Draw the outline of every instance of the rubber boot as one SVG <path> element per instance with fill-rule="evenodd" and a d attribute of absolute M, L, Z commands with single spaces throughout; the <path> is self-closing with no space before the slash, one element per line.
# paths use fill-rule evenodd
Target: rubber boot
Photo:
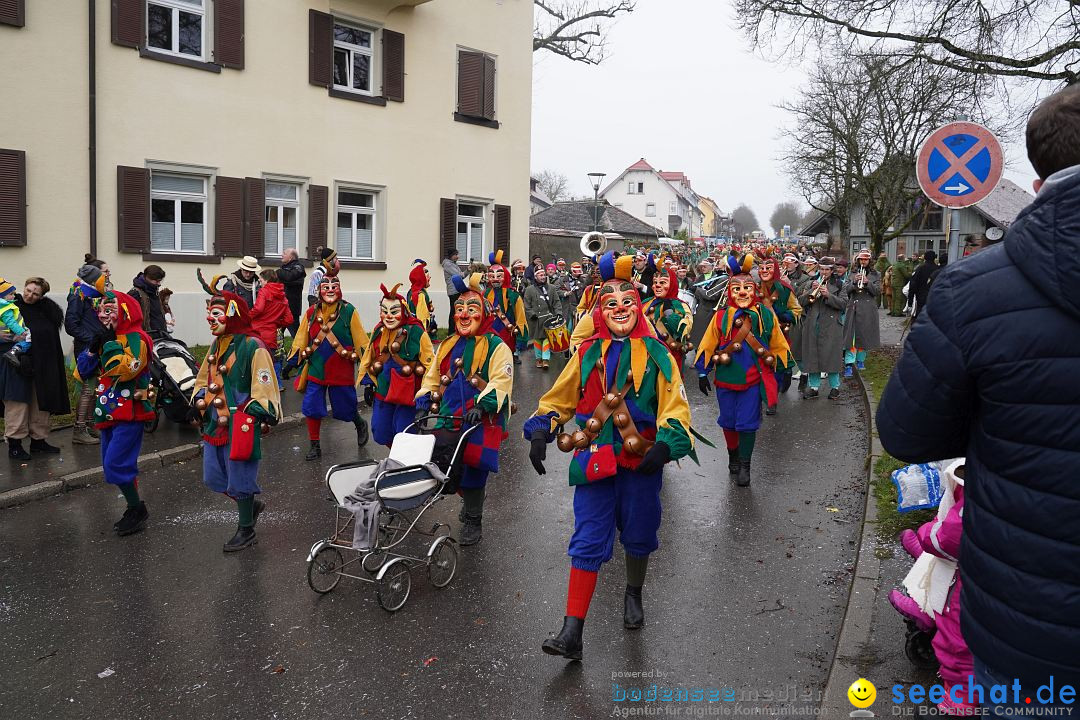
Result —
<path fill-rule="evenodd" d="M 775 416 L 777 411 L 776 405 L 772 406 L 767 406 L 765 412 L 765 416 Z"/>
<path fill-rule="evenodd" d="M 8 453 L 10 459 L 23 461 L 30 460 L 31 456 L 23 447 L 20 439 L 12 439 L 8 438 Z"/>
<path fill-rule="evenodd" d="M 729 457 L 729 462 L 728 466 L 730 475 L 735 476 L 739 471 L 739 451 L 737 447 L 733 449 L 728 449 Z"/>
<path fill-rule="evenodd" d="M 305 457 L 305 461 L 313 461 L 320 458 L 322 454 L 321 449 L 320 441 L 316 440 L 310 442 L 310 448 Z"/>
<path fill-rule="evenodd" d="M 237 530 L 233 537 L 223 545 L 223 551 L 227 553 L 242 550 L 257 543 L 256 533 L 253 526 L 249 527 L 238 526 Z"/>
<path fill-rule="evenodd" d="M 474 545 L 482 540 L 482 516 L 474 516 L 466 513 L 459 540 L 459 545 L 464 546 L 469 546 Z"/>
<path fill-rule="evenodd" d="M 750 471 L 751 463 L 751 459 L 740 459 L 738 471 L 736 479 L 736 485 L 740 487 L 748 487 L 751 483 L 751 476 Z"/>
<path fill-rule="evenodd" d="M 114 525 L 114 529 L 119 537 L 127 536 L 138 532 L 144 529 L 149 516 L 145 502 L 140 502 L 138 506 L 126 510 L 121 520 Z"/>
<path fill-rule="evenodd" d="M 550 655 L 562 656 L 569 660 L 581 660 L 583 647 L 582 638 L 584 619 L 569 616 L 565 616 L 563 626 L 557 636 L 544 640 L 542 647 L 543 652 Z"/>
<path fill-rule="evenodd" d="M 644 616 L 642 602 L 642 586 L 635 587 L 627 584 L 624 596 L 624 615 L 623 620 L 625 629 L 633 630 L 640 629 L 644 623 Z"/>

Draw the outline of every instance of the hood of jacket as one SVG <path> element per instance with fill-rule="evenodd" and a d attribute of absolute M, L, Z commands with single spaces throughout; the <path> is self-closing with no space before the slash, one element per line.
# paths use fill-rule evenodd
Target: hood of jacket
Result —
<path fill-rule="evenodd" d="M 156 296 L 159 291 L 159 287 L 154 285 L 147 281 L 143 273 L 140 272 L 133 280 L 133 286 L 147 293 L 152 296 Z"/>
<path fill-rule="evenodd" d="M 1080 318 L 1080 166 L 1074 166 L 1054 174 L 1047 180 L 1033 203 L 1024 209 L 1010 228 L 1004 242 L 1009 257 L 1034 286 L 1064 312 L 1075 318 Z"/>
<path fill-rule="evenodd" d="M 259 290 L 259 299 L 262 299 L 264 292 L 266 295 L 266 302 L 276 302 L 285 300 L 285 292 L 284 285 L 279 282 L 271 282 L 263 285 Z"/>

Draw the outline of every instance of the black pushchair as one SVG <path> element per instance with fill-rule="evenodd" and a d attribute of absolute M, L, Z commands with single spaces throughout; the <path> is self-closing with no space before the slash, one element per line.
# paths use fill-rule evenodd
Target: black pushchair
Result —
<path fill-rule="evenodd" d="M 154 339 L 151 363 L 151 381 L 157 390 L 154 402 L 155 408 L 155 418 L 144 423 L 144 432 L 151 433 L 155 431 L 163 414 L 170 420 L 179 424 L 186 424 L 188 420 L 193 390 L 199 370 L 199 365 L 184 342 L 173 338 Z"/>

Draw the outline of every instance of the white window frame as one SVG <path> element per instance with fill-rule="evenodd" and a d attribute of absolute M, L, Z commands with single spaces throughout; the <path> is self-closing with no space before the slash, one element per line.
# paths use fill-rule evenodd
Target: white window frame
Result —
<path fill-rule="evenodd" d="M 629 182 L 628 185 L 628 194 L 637 194 L 636 190 L 637 184 L 638 183 L 633 182 Z"/>
<path fill-rule="evenodd" d="M 338 256 L 343 260 L 351 260 L 365 262 L 381 261 L 385 256 L 382 240 L 382 225 L 381 218 L 385 217 L 385 187 L 361 183 L 343 181 L 335 184 L 334 192 L 333 247 L 337 250 L 337 230 L 338 214 L 344 212 L 353 214 L 352 230 L 351 255 L 344 255 L 338 250 Z M 356 246 L 356 223 L 355 218 L 358 214 L 371 217 L 372 248 L 370 257 L 355 256 Z M 367 208 L 340 204 L 340 196 L 341 192 L 352 192 L 372 195 L 372 208 Z"/>
<path fill-rule="evenodd" d="M 182 172 L 171 169 L 151 168 L 150 190 L 151 212 L 151 228 L 153 223 L 152 209 L 154 200 L 174 201 L 174 240 L 172 249 L 154 248 L 151 231 L 151 245 L 149 251 L 154 254 L 208 255 L 207 243 L 210 236 L 211 224 L 210 186 L 214 178 L 200 173 Z M 182 202 L 200 202 L 203 206 L 203 230 L 202 247 L 198 250 L 182 250 Z M 159 190 L 153 190 L 153 178 L 155 174 L 195 178 L 201 180 L 203 185 L 203 192 L 199 194 Z"/>
<path fill-rule="evenodd" d="M 144 20 L 146 31 L 145 41 L 147 51 L 183 58 L 205 62 L 208 57 L 208 47 L 210 36 L 208 28 L 210 12 L 209 4 L 212 0 L 202 0 L 200 8 L 180 0 L 146 0 L 144 11 L 145 15 Z M 151 4 L 172 10 L 172 48 L 167 50 L 162 48 L 151 46 L 149 40 L 150 25 L 149 16 Z M 201 53 L 197 56 L 179 51 L 180 34 L 179 11 L 201 16 L 200 30 L 201 32 L 200 47 Z"/>
<path fill-rule="evenodd" d="M 271 198 L 264 191 L 264 205 L 263 218 L 264 226 L 267 222 L 266 217 L 268 209 L 272 206 L 278 207 L 277 253 L 265 253 L 263 257 L 280 257 L 284 251 L 283 241 L 284 233 L 283 221 L 284 213 L 283 209 L 287 207 L 296 209 L 296 244 L 295 248 L 299 254 L 304 235 L 303 220 L 303 205 L 306 192 L 306 183 L 303 179 L 278 176 L 270 176 L 264 175 L 263 177 L 266 189 L 271 183 L 295 186 L 298 198 L 294 201 Z M 264 228 L 264 236 L 263 253 L 266 249 Z"/>
<path fill-rule="evenodd" d="M 656 217 L 656 207 L 655 203 L 647 203 L 645 207 L 645 213 L 646 217 Z"/>
<path fill-rule="evenodd" d="M 339 49 L 349 51 L 348 77 L 349 85 L 341 85 L 334 83 L 333 88 L 340 91 L 373 97 L 377 95 L 376 88 L 377 78 L 381 78 L 379 74 L 380 54 L 376 49 L 381 48 L 381 28 L 372 24 L 334 15 L 334 25 L 369 33 L 371 37 L 371 47 L 367 48 L 334 39 L 333 46 L 334 56 Z M 370 57 L 369 76 L 369 89 L 365 91 L 352 87 L 354 67 L 353 53 L 358 53 Z"/>
<path fill-rule="evenodd" d="M 677 201 L 669 201 L 669 215 L 675 215 L 679 214 L 679 209 Z"/>
<path fill-rule="evenodd" d="M 466 233 L 466 243 L 465 252 L 460 252 L 458 263 L 463 266 L 474 262 L 487 263 L 488 255 L 493 250 L 492 234 L 493 216 L 491 200 L 472 197 L 466 197 L 458 196 L 457 201 L 457 209 L 455 221 L 455 244 L 458 236 L 457 227 L 458 223 L 463 222 L 467 223 L 469 227 Z M 472 229 L 478 219 L 482 228 L 483 235 L 481 244 L 480 257 L 469 257 L 469 245 Z M 460 209 L 462 204 L 480 207 L 482 211 L 482 217 L 462 215 Z"/>

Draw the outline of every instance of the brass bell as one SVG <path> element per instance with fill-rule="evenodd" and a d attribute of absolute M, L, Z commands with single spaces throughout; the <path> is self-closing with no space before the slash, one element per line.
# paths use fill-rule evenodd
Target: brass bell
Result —
<path fill-rule="evenodd" d="M 437 391 L 432 391 L 429 396 L 433 403 L 438 402 L 441 398 L 441 394 Z"/>
<path fill-rule="evenodd" d="M 730 364 L 732 360 L 731 355 L 725 352 L 719 354 L 718 360 L 720 364 L 725 366 Z"/>
<path fill-rule="evenodd" d="M 685 344 L 684 342 L 684 350 L 687 352 L 691 351 L 694 347 L 694 343 L 690 342 L 686 342 Z"/>
<path fill-rule="evenodd" d="M 216 355 L 212 353 L 206 357 L 206 361 L 210 364 L 212 364 L 216 362 Z"/>
<path fill-rule="evenodd" d="M 400 351 L 401 347 L 401 342 L 395 341 L 390 344 L 390 348 L 391 352 L 396 353 Z"/>
<path fill-rule="evenodd" d="M 619 407 L 621 400 L 617 393 L 607 393 L 604 398 L 604 402 L 611 408 Z"/>
<path fill-rule="evenodd" d="M 224 364 L 222 364 L 218 366 L 218 371 L 223 374 L 227 371 L 227 366 Z"/>
<path fill-rule="evenodd" d="M 359 358 L 358 354 L 354 351 L 349 353 L 349 360 L 354 363 L 358 362 Z"/>
<path fill-rule="evenodd" d="M 217 425 L 223 427 L 229 424 L 229 418 L 224 416 L 219 416 L 217 419 Z"/>
<path fill-rule="evenodd" d="M 735 328 L 741 328 L 743 324 L 743 319 L 741 318 L 736 318 L 733 323 Z"/>
<path fill-rule="evenodd" d="M 590 417 L 585 424 L 585 429 L 589 432 L 595 435 L 600 433 L 603 424 L 597 417 Z"/>
<path fill-rule="evenodd" d="M 348 357 L 350 351 L 348 351 L 345 347 L 341 346 L 343 347 L 339 347 L 337 351 L 340 356 L 344 358 Z"/>
<path fill-rule="evenodd" d="M 515 415 L 518 411 L 518 407 L 517 403 L 512 401 L 510 405 L 510 413 Z"/>
<path fill-rule="evenodd" d="M 339 347 L 339 345 L 338 341 L 334 339 L 330 339 L 329 343 L 331 347 L 335 349 Z"/>
<path fill-rule="evenodd" d="M 630 424 L 631 420 L 630 416 L 626 413 L 621 411 L 614 414 L 613 421 L 616 427 L 621 429 L 626 427 Z"/>
<path fill-rule="evenodd" d="M 743 346 L 741 342 L 735 341 L 737 342 L 732 343 L 731 348 L 732 352 L 736 353 L 740 352 Z"/>
<path fill-rule="evenodd" d="M 218 397 L 213 400 L 213 406 L 219 409 L 225 406 L 225 402 L 222 397 Z"/>
<path fill-rule="evenodd" d="M 328 324 L 331 324 L 337 321 L 338 316 L 336 312 L 329 316 L 327 320 Z"/>
<path fill-rule="evenodd" d="M 680 343 L 673 339 L 668 341 L 667 345 L 670 350 L 674 352 L 678 352 L 680 348 Z"/>
<path fill-rule="evenodd" d="M 479 387 L 480 382 L 480 378 L 476 376 L 474 376 L 469 379 L 469 383 L 475 388 Z"/>
<path fill-rule="evenodd" d="M 766 352 L 764 347 L 759 347 L 755 349 L 755 351 L 758 356 L 763 356 Z"/>
<path fill-rule="evenodd" d="M 429 405 L 429 410 L 431 414 L 439 414 L 439 403 L 433 402 Z"/>
<path fill-rule="evenodd" d="M 374 373 L 377 374 L 381 372 L 384 366 L 382 362 L 377 361 L 372 364 L 371 368 Z"/>
<path fill-rule="evenodd" d="M 641 455 L 644 447 L 642 439 L 638 436 L 634 435 L 624 439 L 623 445 L 625 450 L 635 455 Z"/>
<path fill-rule="evenodd" d="M 573 433 L 572 438 L 575 448 L 584 448 L 588 446 L 591 441 L 584 431 L 578 430 Z"/>
<path fill-rule="evenodd" d="M 401 367 L 400 374 L 405 377 L 411 376 L 413 372 L 413 369 L 411 365 L 405 365 Z"/>
<path fill-rule="evenodd" d="M 205 411 L 207 404 L 204 399 L 200 398 L 195 402 L 195 406 L 197 410 L 201 411 Z"/>
<path fill-rule="evenodd" d="M 440 383 L 445 386 L 450 384 L 451 382 L 451 378 L 447 375 L 442 375 L 440 378 Z"/>
<path fill-rule="evenodd" d="M 721 356 L 719 353 L 714 353 L 711 358 L 712 365 L 713 364 L 717 364 L 720 362 Z"/>
<path fill-rule="evenodd" d="M 454 367 L 459 369 L 462 368 L 464 363 L 462 358 L 458 358 L 454 360 Z"/>
<path fill-rule="evenodd" d="M 418 375 L 422 375 L 425 373 L 426 369 L 422 364 L 417 363 L 415 366 L 415 371 Z"/>
<path fill-rule="evenodd" d="M 775 364 L 775 356 L 771 354 L 764 356 L 764 362 L 771 367 Z"/>
<path fill-rule="evenodd" d="M 563 452 L 571 452 L 575 447 L 575 440 L 569 433 L 560 433 L 556 439 L 556 446 Z"/>
<path fill-rule="evenodd" d="M 208 391 L 212 394 L 216 394 L 221 391 L 221 386 L 216 383 L 211 383 L 208 387 Z"/>

